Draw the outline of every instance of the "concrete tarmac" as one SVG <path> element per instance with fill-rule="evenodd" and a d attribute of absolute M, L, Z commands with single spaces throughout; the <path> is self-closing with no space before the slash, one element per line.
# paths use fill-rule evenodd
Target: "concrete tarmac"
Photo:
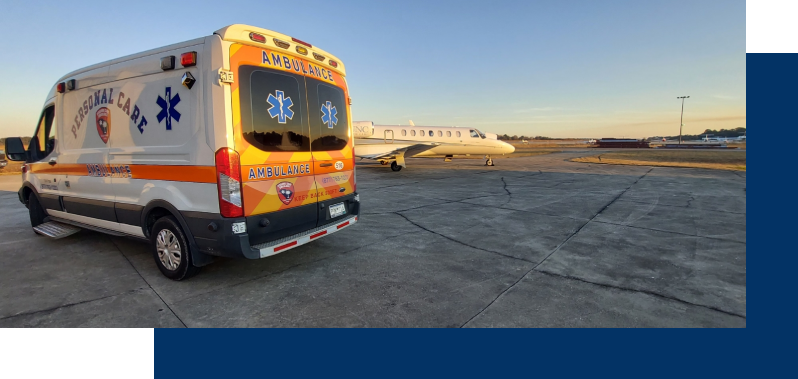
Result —
<path fill-rule="evenodd" d="M 0 176 L 0 327 L 746 327 L 746 173 L 699 169 L 601 165 L 567 162 L 568 158 L 596 154 L 590 150 L 573 150 L 549 155 L 495 160 L 496 167 L 485 167 L 483 160 L 408 159 L 408 167 L 399 172 L 367 161 L 358 164 L 357 180 L 363 211 L 359 224 L 315 242 L 262 260 L 219 259 L 189 281 L 175 282 L 160 275 L 146 242 L 85 231 L 57 241 L 36 235 L 30 227 L 27 210 L 18 200 L 19 176 Z"/>

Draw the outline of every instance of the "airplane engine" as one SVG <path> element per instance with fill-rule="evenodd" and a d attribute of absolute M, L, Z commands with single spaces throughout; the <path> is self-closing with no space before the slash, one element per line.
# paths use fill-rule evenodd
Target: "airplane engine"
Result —
<path fill-rule="evenodd" d="M 354 138 L 367 138 L 371 137 L 374 133 L 374 123 L 370 121 L 352 121 L 353 128 L 353 132 Z"/>

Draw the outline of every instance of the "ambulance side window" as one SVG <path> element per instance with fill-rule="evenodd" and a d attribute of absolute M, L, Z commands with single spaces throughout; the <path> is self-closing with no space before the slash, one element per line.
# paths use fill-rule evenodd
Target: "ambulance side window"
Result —
<path fill-rule="evenodd" d="M 51 105 L 44 110 L 37 127 L 36 133 L 30 142 L 28 149 L 30 162 L 36 162 L 46 157 L 54 150 L 55 144 L 55 138 L 53 130 L 53 123 L 55 106 Z"/>

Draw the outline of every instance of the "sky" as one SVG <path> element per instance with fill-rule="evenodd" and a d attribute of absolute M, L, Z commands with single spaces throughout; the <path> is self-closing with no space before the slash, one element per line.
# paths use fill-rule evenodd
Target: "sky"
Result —
<path fill-rule="evenodd" d="M 688 95 L 684 108 L 684 134 L 697 134 L 706 129 L 746 127 L 745 1 L 440 1 L 242 1 L 175 1 L 171 0 L 101 1 L 27 1 L 4 2 L 0 16 L 0 71 L 6 75 L 0 86 L 0 137 L 32 135 L 48 91 L 60 77 L 75 69 L 130 54 L 207 35 L 229 24 L 243 23 L 277 31 L 311 43 L 337 56 L 346 66 L 354 121 L 367 120 L 380 124 L 452 125 L 472 127 L 499 134 L 559 137 L 646 137 L 678 134 L 681 104 L 677 97 Z"/>

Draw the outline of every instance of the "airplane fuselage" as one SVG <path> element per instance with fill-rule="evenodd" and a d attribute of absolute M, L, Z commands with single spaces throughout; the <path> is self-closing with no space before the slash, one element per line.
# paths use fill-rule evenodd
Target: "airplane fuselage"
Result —
<path fill-rule="evenodd" d="M 372 135 L 358 137 L 355 141 L 356 155 L 371 155 L 421 143 L 427 144 L 434 143 L 435 147 L 414 155 L 417 156 L 494 155 L 508 154 L 515 151 L 515 147 L 507 143 L 491 138 L 487 138 L 484 133 L 480 133 L 477 129 L 464 127 L 396 126 L 374 125 Z"/>

